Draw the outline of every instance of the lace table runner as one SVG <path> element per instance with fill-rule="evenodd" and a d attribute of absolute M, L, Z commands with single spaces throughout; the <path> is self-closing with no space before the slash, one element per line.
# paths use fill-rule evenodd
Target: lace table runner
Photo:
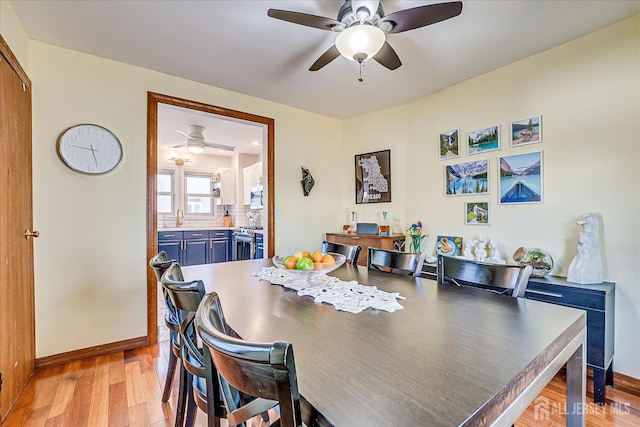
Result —
<path fill-rule="evenodd" d="M 389 293 L 378 289 L 374 286 L 365 286 L 353 281 L 347 282 L 335 277 L 326 275 L 301 275 L 289 273 L 276 267 L 264 267 L 262 271 L 251 273 L 254 277 L 295 290 L 301 296 L 312 296 L 316 303 L 327 303 L 333 305 L 336 310 L 354 313 L 358 313 L 370 308 L 391 312 L 404 308 L 396 300 L 405 298 L 396 293 Z"/>

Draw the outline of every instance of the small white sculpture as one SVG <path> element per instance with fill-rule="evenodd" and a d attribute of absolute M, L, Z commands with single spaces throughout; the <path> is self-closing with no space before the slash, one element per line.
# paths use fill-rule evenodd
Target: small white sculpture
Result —
<path fill-rule="evenodd" d="M 582 284 L 591 284 L 602 283 L 603 279 L 602 274 L 602 265 L 598 237 L 598 223 L 596 217 L 591 214 L 584 214 L 582 218 L 586 219 L 578 221 L 577 224 L 582 226 L 584 230 L 579 233 L 578 238 L 577 254 L 571 262 L 568 270 L 567 281 Z"/>
<path fill-rule="evenodd" d="M 463 258 L 470 260 L 474 260 L 474 256 L 472 251 L 476 241 L 474 240 L 470 240 L 472 241 L 466 240 L 465 243 L 463 254 Z"/>
<path fill-rule="evenodd" d="M 482 240 L 482 236 L 481 236 L 476 245 L 475 254 L 476 261 L 482 262 L 486 262 L 487 261 L 486 240 Z"/>
<path fill-rule="evenodd" d="M 493 240 L 492 239 L 489 243 L 490 253 L 490 257 L 488 261 L 492 263 L 501 264 L 506 264 L 506 261 L 503 259 L 497 242 Z"/>

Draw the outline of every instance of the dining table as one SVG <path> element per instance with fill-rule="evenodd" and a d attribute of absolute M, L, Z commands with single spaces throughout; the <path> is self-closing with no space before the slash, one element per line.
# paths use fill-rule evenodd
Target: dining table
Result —
<path fill-rule="evenodd" d="M 432 279 L 387 273 L 346 264 L 328 274 L 346 282 L 352 281 L 402 296 L 398 301 L 402 308 L 392 312 L 370 309 L 357 313 L 340 311 L 330 304 L 317 303 L 310 296 L 301 296 L 294 290 L 259 279 L 255 274 L 274 265 L 269 258 L 183 267 L 185 280 L 202 280 L 208 292 L 218 292 L 228 324 L 245 340 L 261 342 L 286 341 L 293 345 L 303 420 L 307 426 L 457 426 L 512 425 L 535 399 L 536 415 L 542 422 L 553 411 L 564 411 L 567 426 L 585 426 L 586 360 L 586 313 L 581 310 L 498 294 L 471 287 L 437 283 Z M 567 383 L 565 407 L 559 408 L 537 395 L 565 364 Z"/>

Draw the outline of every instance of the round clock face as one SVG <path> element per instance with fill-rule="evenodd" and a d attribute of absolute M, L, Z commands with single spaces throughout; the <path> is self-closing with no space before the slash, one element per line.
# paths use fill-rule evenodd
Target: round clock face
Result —
<path fill-rule="evenodd" d="M 66 130 L 59 138 L 57 147 L 58 153 L 62 161 L 74 171 L 91 175 L 97 175 L 106 173 L 116 168 L 122 159 L 123 151 L 119 140 L 112 132 L 100 126 L 91 124 L 80 124 L 72 127 Z"/>

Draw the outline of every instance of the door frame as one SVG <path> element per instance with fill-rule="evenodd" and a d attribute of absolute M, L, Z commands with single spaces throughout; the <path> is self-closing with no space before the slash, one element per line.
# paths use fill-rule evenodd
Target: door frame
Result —
<path fill-rule="evenodd" d="M 275 120 L 271 118 L 171 96 L 152 92 L 148 92 L 147 119 L 147 253 L 146 260 L 151 259 L 157 252 L 157 202 L 156 198 L 157 182 L 157 163 L 158 103 L 166 104 L 218 115 L 234 119 L 266 125 L 267 129 L 267 147 L 266 151 L 267 179 L 267 233 L 268 239 L 267 256 L 272 257 L 275 252 L 275 223 L 274 214 L 275 210 L 274 171 L 275 145 L 274 147 Z M 147 265 L 147 340 L 148 344 L 156 343 L 158 338 L 157 305 L 157 279 L 152 269 Z"/>

